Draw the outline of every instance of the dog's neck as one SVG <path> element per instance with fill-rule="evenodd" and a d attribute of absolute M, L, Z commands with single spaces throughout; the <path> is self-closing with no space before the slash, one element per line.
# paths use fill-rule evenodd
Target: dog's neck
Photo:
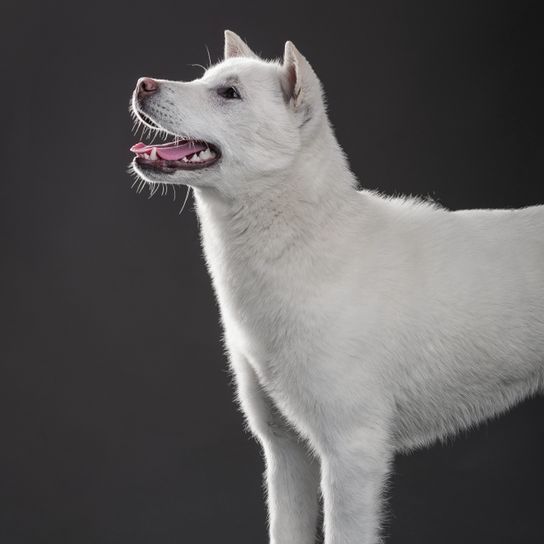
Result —
<path fill-rule="evenodd" d="M 346 160 L 328 122 L 324 121 L 317 131 L 310 144 L 305 146 L 287 172 L 278 173 L 274 178 L 265 180 L 266 190 L 262 190 L 263 180 L 257 179 L 249 183 L 257 190 L 245 192 L 243 196 L 231 199 L 224 196 L 216 189 L 206 188 L 195 188 L 197 211 L 201 222 L 204 245 L 207 255 L 211 251 L 229 252 L 238 251 L 237 260 L 256 258 L 266 261 L 273 261 L 302 240 L 307 247 L 309 239 L 329 238 L 331 225 L 338 226 L 353 201 L 356 182 L 347 165 Z"/>
<path fill-rule="evenodd" d="M 288 173 L 274 180 L 254 180 L 255 184 L 266 182 L 267 190 L 244 198 L 229 200 L 208 189 L 196 189 L 195 194 L 205 256 L 218 299 L 225 326 L 250 330 L 262 340 L 261 348 L 272 352 L 280 347 L 273 343 L 281 337 L 281 344 L 289 330 L 298 330 L 301 325 L 299 311 L 289 311 L 289 318 L 285 312 L 301 297 L 313 297 L 338 269 L 353 233 L 359 231 L 353 224 L 360 215 L 356 202 L 360 202 L 355 187 L 355 180 L 348 168 L 343 154 L 330 128 L 299 156 Z M 285 330 L 285 335 L 271 338 L 264 332 L 277 329 L 275 320 L 278 314 L 283 315 L 282 323 L 294 326 Z M 245 333 L 235 334 L 238 339 L 246 338 Z"/>

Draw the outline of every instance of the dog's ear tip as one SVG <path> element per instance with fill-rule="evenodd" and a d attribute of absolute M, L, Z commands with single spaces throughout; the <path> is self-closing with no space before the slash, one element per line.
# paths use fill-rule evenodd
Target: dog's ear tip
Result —
<path fill-rule="evenodd" d="M 224 50 L 224 54 L 225 58 L 236 57 L 257 57 L 257 55 L 252 51 L 244 40 L 237 34 L 231 30 L 225 29 L 224 34 L 225 43 Z"/>
<path fill-rule="evenodd" d="M 289 40 L 285 42 L 284 53 L 284 59 L 295 61 L 298 57 L 298 59 L 303 58 L 303 56 L 295 45 L 291 40 Z"/>
<path fill-rule="evenodd" d="M 296 49 L 295 45 L 294 44 L 291 40 L 287 40 L 285 43 L 285 51 L 295 51 Z"/>
<path fill-rule="evenodd" d="M 223 35 L 224 33 L 224 38 L 225 42 L 230 42 L 232 43 L 242 41 L 241 37 L 236 33 L 233 31 L 229 29 L 225 29 Z"/>

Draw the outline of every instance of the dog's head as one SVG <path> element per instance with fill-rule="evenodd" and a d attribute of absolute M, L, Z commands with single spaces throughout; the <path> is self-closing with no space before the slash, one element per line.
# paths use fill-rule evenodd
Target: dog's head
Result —
<path fill-rule="evenodd" d="M 165 144 L 157 145 L 139 143 L 132 147 L 135 157 L 132 166 L 136 173 L 146 181 L 216 188 L 227 194 L 236 195 L 249 183 L 273 177 L 288 169 L 297 158 L 305 142 L 310 140 L 325 118 L 325 107 L 320 83 L 312 68 L 291 42 L 286 42 L 283 61 L 267 61 L 260 58 L 234 33 L 225 30 L 224 60 L 208 69 L 201 78 L 187 82 L 140 78 L 132 96 L 132 110 L 134 115 L 153 132 L 160 132 L 171 140 Z"/>

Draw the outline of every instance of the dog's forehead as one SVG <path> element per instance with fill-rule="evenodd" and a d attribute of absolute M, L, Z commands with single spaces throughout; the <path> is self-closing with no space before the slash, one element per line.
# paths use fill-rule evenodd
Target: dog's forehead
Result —
<path fill-rule="evenodd" d="M 256 58 L 237 57 L 224 60 L 208 69 L 201 80 L 208 82 L 224 80 L 228 80 L 234 83 L 236 80 L 240 81 L 249 80 L 253 78 L 274 77 L 277 75 L 277 64 Z"/>

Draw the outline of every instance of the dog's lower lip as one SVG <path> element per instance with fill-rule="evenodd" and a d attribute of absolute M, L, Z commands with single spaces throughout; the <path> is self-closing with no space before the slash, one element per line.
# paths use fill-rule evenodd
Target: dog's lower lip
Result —
<path fill-rule="evenodd" d="M 207 162 L 195 163 L 187 163 L 180 161 L 154 160 L 154 161 L 140 157 L 135 158 L 136 163 L 139 166 L 149 170 L 154 170 L 167 173 L 171 173 L 177 170 L 194 170 L 203 169 L 211 166 L 218 161 L 219 157 L 217 157 Z"/>
<path fill-rule="evenodd" d="M 196 161 L 195 162 L 179 160 L 167 160 L 159 158 L 155 159 L 148 158 L 138 155 L 134 159 L 136 164 L 140 167 L 147 170 L 153 170 L 165 173 L 172 173 L 178 170 L 197 170 L 207 168 L 217 163 L 221 156 L 219 152 L 216 148 L 213 148 L 214 156 L 206 160 Z M 209 149 L 213 149 L 211 145 Z"/>

